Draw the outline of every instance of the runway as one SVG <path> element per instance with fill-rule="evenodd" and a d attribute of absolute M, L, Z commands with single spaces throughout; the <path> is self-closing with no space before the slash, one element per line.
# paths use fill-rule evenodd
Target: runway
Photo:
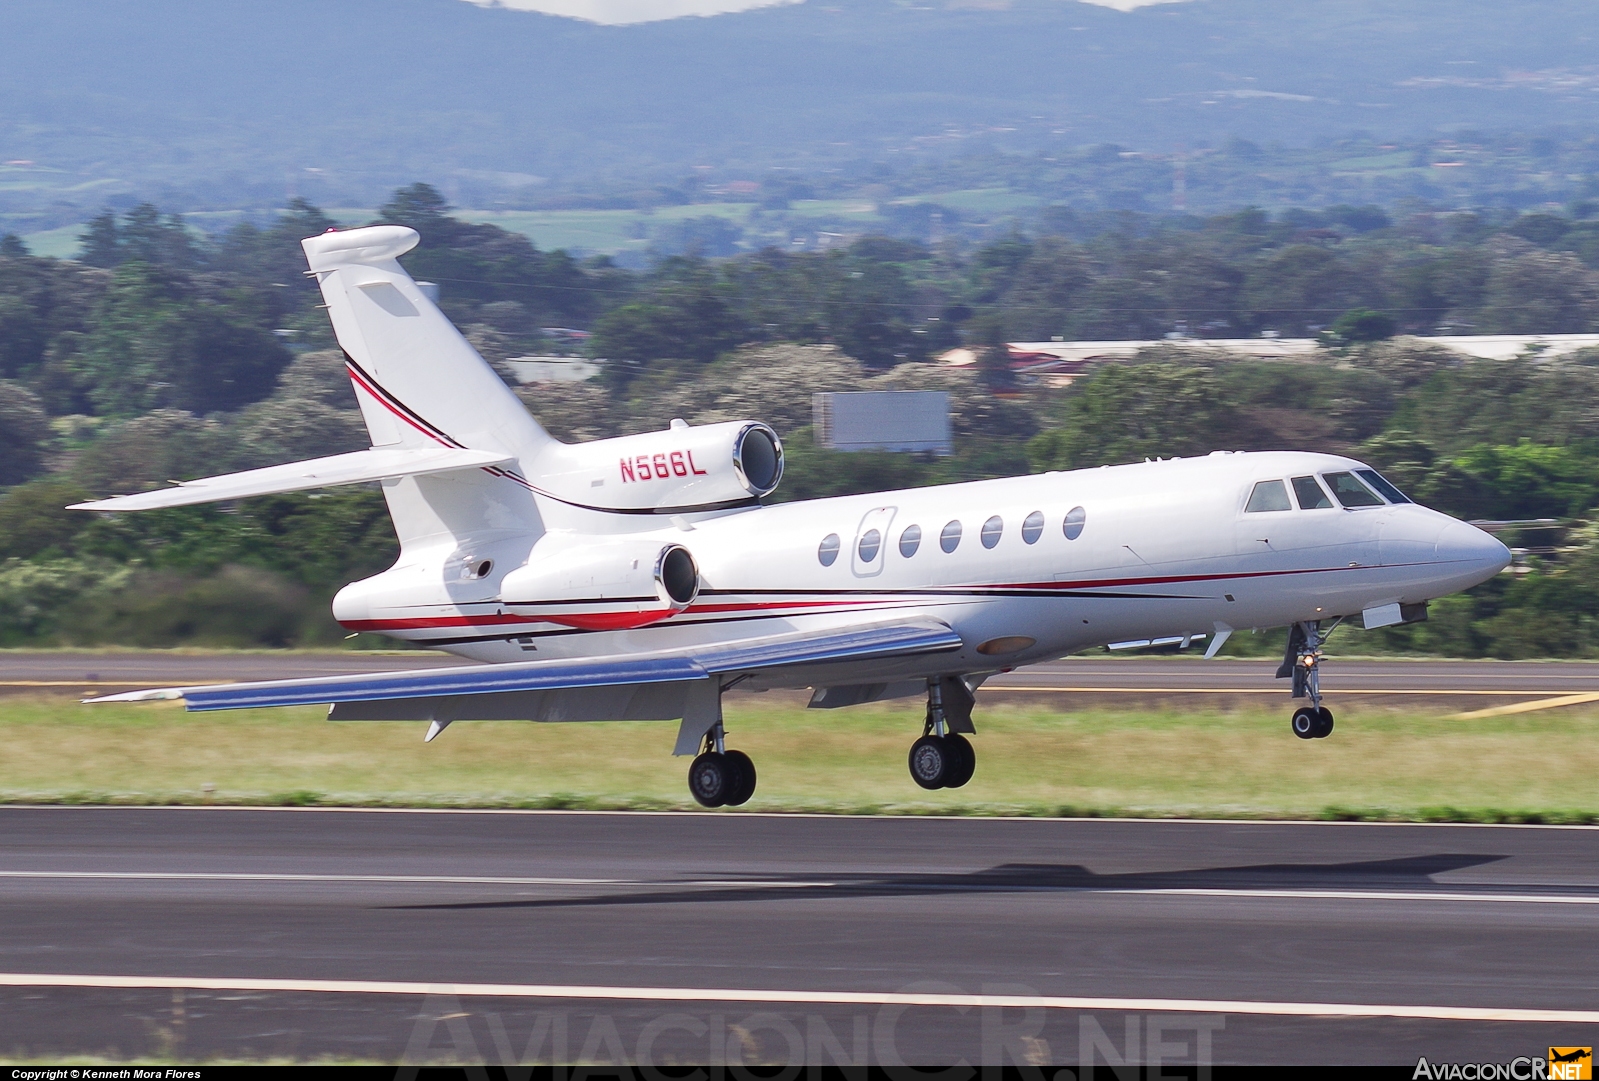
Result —
<path fill-rule="evenodd" d="M 0 693 L 40 693 L 79 697 L 138 688 L 262 680 L 466 664 L 462 659 L 431 651 L 359 652 L 226 652 L 120 651 L 112 652 L 0 651 Z M 1276 660 L 1204 660 L 1197 656 L 1110 656 L 1095 654 L 1035 665 L 991 677 L 980 692 L 984 701 L 1038 701 L 1132 705 L 1156 702 L 1286 702 L 1288 682 L 1274 679 Z M 1340 660 L 1334 653 L 1323 665 L 1323 689 L 1330 701 L 1417 705 L 1466 710 L 1546 702 L 1583 695 L 1599 696 L 1599 662 L 1569 661 Z"/>
<path fill-rule="evenodd" d="M 123 1056 L 348 1058 L 363 1061 L 547 1059 L 948 1064 L 966 1062 L 1195 1061 L 1289 1064 L 1503 1061 L 1599 1037 L 1599 829 L 1576 828 L 636 814 L 0 807 L 0 1042 L 34 1056 L 114 1052 Z"/>

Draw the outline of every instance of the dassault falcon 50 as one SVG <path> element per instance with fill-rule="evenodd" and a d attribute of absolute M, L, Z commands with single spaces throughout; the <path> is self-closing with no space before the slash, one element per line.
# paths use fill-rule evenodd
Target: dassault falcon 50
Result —
<path fill-rule="evenodd" d="M 690 756 L 689 790 L 706 807 L 746 803 L 757 776 L 749 756 L 726 746 L 720 698 L 730 688 L 810 688 L 816 709 L 925 695 L 926 715 L 908 756 L 912 780 L 924 788 L 959 787 L 973 776 L 974 693 L 991 674 L 1101 645 L 1208 639 L 1211 657 L 1235 629 L 1291 628 L 1280 677 L 1293 679 L 1295 736 L 1325 738 L 1334 725 L 1317 680 L 1325 634 L 1352 616 L 1370 629 L 1424 618 L 1428 601 L 1482 582 L 1508 565 L 1509 551 L 1488 533 L 1412 502 L 1370 466 L 1340 455 L 1237 452 L 802 502 L 763 504 L 783 476 L 780 436 L 759 420 L 695 425 L 570 445 L 549 436 L 397 262 L 420 238 L 409 227 L 373 226 L 312 236 L 302 246 L 325 300 L 373 446 L 364 451 L 182 483 L 172 488 L 78 504 L 79 510 L 122 512 L 356 483 L 380 482 L 401 547 L 394 567 L 340 590 L 332 611 L 348 630 L 379 632 L 489 664 L 405 672 L 136 691 L 96 702 L 182 698 L 190 710 L 329 703 L 331 719 L 426 721 L 428 741 L 456 720 L 679 720 L 674 754 Z"/>

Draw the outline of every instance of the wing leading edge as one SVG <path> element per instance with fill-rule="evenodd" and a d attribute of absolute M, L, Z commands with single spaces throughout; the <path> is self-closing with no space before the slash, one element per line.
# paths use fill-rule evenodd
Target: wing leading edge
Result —
<path fill-rule="evenodd" d="M 489 467 L 511 461 L 509 456 L 494 452 L 449 448 L 377 448 L 178 483 L 175 487 L 75 504 L 66 509 L 112 512 L 157 509 L 428 474 Z"/>
<path fill-rule="evenodd" d="M 629 687 L 708 680 L 718 676 L 811 664 L 949 652 L 961 648 L 962 638 L 941 621 L 923 620 L 861 626 L 839 631 L 768 636 L 664 652 L 470 666 L 382 673 L 134 691 L 85 700 L 92 703 L 183 699 L 189 711 L 318 704 L 339 704 L 368 702 L 414 702 L 418 700 L 588 688 Z"/>

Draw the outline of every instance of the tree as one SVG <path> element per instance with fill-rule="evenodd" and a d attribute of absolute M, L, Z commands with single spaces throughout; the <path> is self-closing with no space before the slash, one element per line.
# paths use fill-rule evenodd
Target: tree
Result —
<path fill-rule="evenodd" d="M 201 295 L 192 280 L 175 269 L 134 261 L 119 267 L 74 366 L 89 388 L 88 396 L 101 415 L 131 416 L 162 407 L 204 413 L 234 409 L 267 396 L 290 355 L 271 333 L 254 322 L 254 315 Z"/>
<path fill-rule="evenodd" d="M 422 231 L 439 227 L 449 228 L 453 223 L 446 218 L 450 207 L 444 196 L 428 183 L 418 182 L 396 190 L 389 201 L 378 209 L 378 220 L 385 223 L 404 225 Z"/>
<path fill-rule="evenodd" d="M 1230 447 L 1232 434 L 1242 426 L 1242 417 L 1224 395 L 1220 383 L 1208 369 L 1171 364 L 1108 365 L 1093 376 L 1074 384 L 1058 419 L 1060 426 L 1043 432 L 1028 442 L 1028 459 L 1036 472 L 1138 461 L 1143 458 L 1201 454 Z"/>
<path fill-rule="evenodd" d="M 701 258 L 676 257 L 663 261 L 651 275 L 643 298 L 607 313 L 596 323 L 590 345 L 593 355 L 609 360 L 605 373 L 615 386 L 625 386 L 635 372 L 659 360 L 687 360 L 706 364 L 747 338 L 746 328 L 724 295 L 725 287 L 713 267 Z"/>
<path fill-rule="evenodd" d="M 121 262 L 142 262 L 182 269 L 192 269 L 200 263 L 200 254 L 180 214 L 168 214 L 164 218 L 154 204 L 144 203 L 131 210 L 125 215 L 118 234 L 118 252 Z"/>
<path fill-rule="evenodd" d="M 1398 328 L 1397 321 L 1389 314 L 1365 308 L 1355 308 L 1346 312 L 1335 321 L 1330 329 L 1330 335 L 1337 342 L 1370 342 L 1384 340 L 1394 336 Z"/>
<path fill-rule="evenodd" d="M 4 379 L 0 384 L 0 485 L 13 485 L 25 480 L 42 468 L 44 452 L 53 435 L 48 418 L 37 396 L 24 385 Z"/>
<path fill-rule="evenodd" d="M 55 476 L 41 478 L 11 487 L 0 499 L 0 559 L 29 559 L 52 549 L 66 551 L 75 536 L 94 519 L 84 512 L 67 510 L 68 505 L 90 499 L 90 494 L 71 480 Z"/>
<path fill-rule="evenodd" d="M 986 276 L 1000 286 L 995 299 L 1002 311 L 1005 335 L 1018 340 L 1044 340 L 1064 332 L 1079 298 L 1094 280 L 1094 270 L 1086 255 L 1075 245 L 1061 239 L 1045 237 L 1034 244 L 1022 244 L 1014 240 L 1004 241 L 980 252 L 977 260 L 978 268 L 993 267 Z"/>
<path fill-rule="evenodd" d="M 1589 270 L 1570 254 L 1535 251 L 1496 262 L 1489 280 L 1482 315 L 1482 330 L 1491 333 L 1583 333 L 1599 327 L 1599 274 Z"/>
<path fill-rule="evenodd" d="M 107 209 L 90 221 L 86 230 L 80 237 L 79 261 L 91 266 L 106 268 L 116 267 L 121 261 L 120 242 L 115 212 Z"/>
<path fill-rule="evenodd" d="M 24 258 L 30 256 L 31 252 L 25 242 L 15 234 L 9 232 L 0 237 L 0 258 Z"/>
<path fill-rule="evenodd" d="M 1256 264 L 1250 271 L 1245 289 L 1245 303 L 1249 309 L 1253 327 L 1277 328 L 1286 333 L 1305 334 L 1313 327 L 1324 326 L 1332 320 L 1332 313 L 1347 309 L 1358 299 L 1356 285 L 1348 269 L 1334 252 L 1318 246 L 1297 244 L 1279 250 Z"/>

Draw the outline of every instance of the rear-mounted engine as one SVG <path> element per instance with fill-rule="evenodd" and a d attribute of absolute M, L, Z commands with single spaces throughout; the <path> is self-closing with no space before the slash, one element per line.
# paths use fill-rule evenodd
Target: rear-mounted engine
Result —
<path fill-rule="evenodd" d="M 667 430 L 559 447 L 540 461 L 540 488 L 567 503 L 604 510 L 664 514 L 721 509 L 751 504 L 777 487 L 783 473 L 783 450 L 776 432 L 764 423 L 741 421 L 692 427 L 677 420 Z"/>
<path fill-rule="evenodd" d="M 543 542 L 534 548 L 527 565 L 507 574 L 501 583 L 501 596 L 508 612 L 572 627 L 594 630 L 614 630 L 643 626 L 670 616 L 690 606 L 698 595 L 700 582 L 697 564 L 683 545 L 623 537 L 612 540 L 590 537 L 553 551 Z"/>

